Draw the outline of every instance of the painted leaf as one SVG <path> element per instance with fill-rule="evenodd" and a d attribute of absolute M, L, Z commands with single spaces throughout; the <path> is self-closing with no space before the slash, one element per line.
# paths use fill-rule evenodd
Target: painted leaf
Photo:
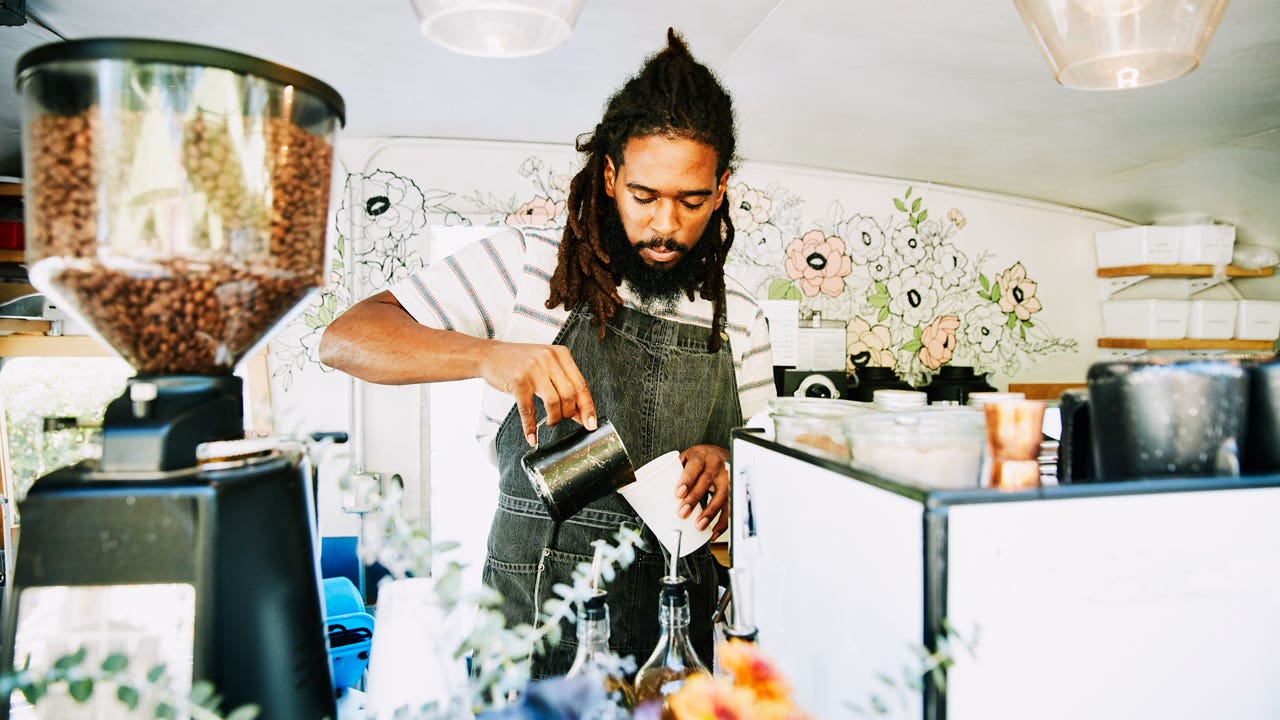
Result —
<path fill-rule="evenodd" d="M 876 294 L 868 296 L 867 301 L 874 307 L 883 307 L 887 306 L 889 299 L 887 295 Z"/>
<path fill-rule="evenodd" d="M 888 296 L 888 291 L 887 284 L 881 281 L 876 281 L 875 286 L 877 293 L 883 295 Z"/>
<path fill-rule="evenodd" d="M 922 211 L 916 218 L 918 223 L 922 223 L 927 219 L 928 215 L 928 210 L 926 209 Z"/>
<path fill-rule="evenodd" d="M 877 316 L 877 322 L 882 322 L 888 317 L 890 313 L 887 306 L 881 308 Z"/>
<path fill-rule="evenodd" d="M 895 206 L 899 211 L 906 212 L 906 207 L 902 201 L 896 198 L 893 201 Z"/>
<path fill-rule="evenodd" d="M 923 326 L 918 325 L 913 328 L 913 336 L 918 340 L 922 338 Z"/>
<path fill-rule="evenodd" d="M 798 301 L 802 299 L 802 293 L 793 283 L 785 293 L 783 299 L 788 300 L 793 300 Z"/>
<path fill-rule="evenodd" d="M 770 282 L 768 289 L 768 299 L 773 300 L 787 299 L 786 295 L 789 288 L 793 288 L 794 284 L 791 280 L 784 278 L 776 278 Z"/>
<path fill-rule="evenodd" d="M 923 343 L 919 339 L 915 340 L 909 341 L 902 346 L 903 350 L 913 353 L 917 352 L 923 347 Z"/>
<path fill-rule="evenodd" d="M 909 199 L 911 195 L 913 190 L 913 186 L 909 186 L 905 194 L 905 197 Z"/>
<path fill-rule="evenodd" d="M 1034 323 L 1030 320 L 1029 319 L 1023 321 L 1023 326 L 1028 328 L 1035 327 Z"/>
<path fill-rule="evenodd" d="M 911 212 L 915 213 L 919 211 L 922 199 L 918 197 L 912 202 L 911 208 Z"/>
<path fill-rule="evenodd" d="M 339 258 L 345 255 L 345 238 L 340 233 L 335 242 L 335 246 L 336 254 Z"/>
<path fill-rule="evenodd" d="M 994 282 L 992 285 L 990 295 L 987 297 L 993 302 L 998 302 L 1002 294 L 999 282 Z"/>
<path fill-rule="evenodd" d="M 1017 322 L 1017 317 L 1015 313 L 1008 313 L 1008 319 L 1006 325 L 1009 329 L 1013 328 Z"/>
<path fill-rule="evenodd" d="M 990 283 L 984 274 L 979 273 L 979 278 L 981 285 L 984 291 L 988 291 L 990 288 Z"/>
<path fill-rule="evenodd" d="M 1019 331 L 1022 339 L 1025 340 L 1026 338 L 1026 330 L 1025 325 L 1020 325 L 1019 327 Z"/>

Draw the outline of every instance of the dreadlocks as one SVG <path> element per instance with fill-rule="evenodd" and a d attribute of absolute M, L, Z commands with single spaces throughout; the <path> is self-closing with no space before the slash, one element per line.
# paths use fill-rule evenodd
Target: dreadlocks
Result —
<path fill-rule="evenodd" d="M 736 140 L 731 100 L 710 70 L 695 60 L 681 36 L 669 28 L 666 48 L 648 59 L 640 72 L 609 98 L 603 118 L 593 132 L 577 137 L 576 150 L 586 154 L 585 166 L 572 179 L 567 200 L 568 221 L 558 252 L 558 263 L 551 279 L 547 309 L 562 305 L 571 310 L 585 300 L 602 339 L 608 322 L 623 302 L 617 290 L 622 278 L 612 265 L 602 230 L 608 226 L 609 214 L 618 212 L 605 188 L 604 175 L 607 157 L 621 167 L 627 142 L 636 137 L 662 136 L 699 141 L 716 150 L 718 178 L 728 169 L 734 157 Z M 721 346 L 721 333 L 726 321 L 724 265 L 734 237 L 727 197 L 714 212 L 699 243 L 715 247 L 714 251 L 684 261 L 700 263 L 701 281 L 685 290 L 690 301 L 697 289 L 701 298 L 712 301 L 714 310 L 708 350 L 714 354 Z"/>

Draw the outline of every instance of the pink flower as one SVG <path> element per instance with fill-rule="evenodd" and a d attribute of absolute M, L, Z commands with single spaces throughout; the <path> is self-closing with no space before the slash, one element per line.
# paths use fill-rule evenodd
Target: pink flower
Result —
<path fill-rule="evenodd" d="M 951 360 L 956 341 L 956 332 L 961 324 L 957 315 L 949 315 L 936 317 L 933 322 L 923 330 L 920 341 L 922 346 L 918 353 L 918 358 L 927 368 L 935 370 Z"/>
<path fill-rule="evenodd" d="M 541 196 L 535 196 L 532 200 L 528 201 L 514 212 L 505 217 L 505 224 L 515 226 L 546 226 L 555 224 L 556 219 L 565 211 L 565 201 L 555 202 Z"/>
<path fill-rule="evenodd" d="M 996 281 L 999 285 L 1001 292 L 999 303 L 1001 309 L 1005 314 L 1014 313 L 1020 321 L 1027 321 L 1032 314 L 1041 310 L 1042 305 L 1039 299 L 1035 297 L 1038 284 L 1026 277 L 1026 270 L 1020 261 L 996 277 Z"/>
<path fill-rule="evenodd" d="M 894 368 L 896 361 L 892 348 L 891 334 L 888 327 L 884 325 L 870 326 L 868 322 L 859 317 L 853 317 L 849 323 L 847 330 L 847 349 L 848 363 L 847 370 L 855 371 L 857 367 L 874 366 Z"/>
<path fill-rule="evenodd" d="M 791 241 L 788 247 L 785 267 L 789 278 L 798 281 L 803 294 L 812 298 L 820 293 L 835 297 L 845 290 L 845 277 L 851 273 L 852 265 L 850 257 L 846 255 L 844 240 L 835 236 L 826 237 L 822 230 L 814 229 Z"/>

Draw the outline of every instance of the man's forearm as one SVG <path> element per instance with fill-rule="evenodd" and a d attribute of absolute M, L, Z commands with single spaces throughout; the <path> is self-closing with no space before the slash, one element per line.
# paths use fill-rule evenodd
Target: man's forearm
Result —
<path fill-rule="evenodd" d="M 476 338 L 461 333 L 435 329 L 421 325 L 403 309 L 390 293 L 385 291 L 358 303 L 333 321 L 323 333 L 318 355 L 324 364 L 370 382 L 390 385 L 466 379 L 479 376 L 484 353 L 491 349 L 493 341 Z"/>

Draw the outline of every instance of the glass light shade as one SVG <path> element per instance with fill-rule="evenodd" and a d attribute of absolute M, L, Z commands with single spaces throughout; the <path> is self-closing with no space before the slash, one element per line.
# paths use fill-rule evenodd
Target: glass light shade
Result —
<path fill-rule="evenodd" d="M 550 50 L 567 40 L 580 11 L 583 0 L 412 0 L 421 21 L 420 29 L 426 37 L 455 52 L 478 57 L 507 58 L 525 57 Z"/>
<path fill-rule="evenodd" d="M 1095 90 L 1126 89 L 1158 84 L 1186 74 L 1198 66 L 1229 0 L 1012 0 L 1040 47 L 1060 84 L 1071 88 Z"/>

